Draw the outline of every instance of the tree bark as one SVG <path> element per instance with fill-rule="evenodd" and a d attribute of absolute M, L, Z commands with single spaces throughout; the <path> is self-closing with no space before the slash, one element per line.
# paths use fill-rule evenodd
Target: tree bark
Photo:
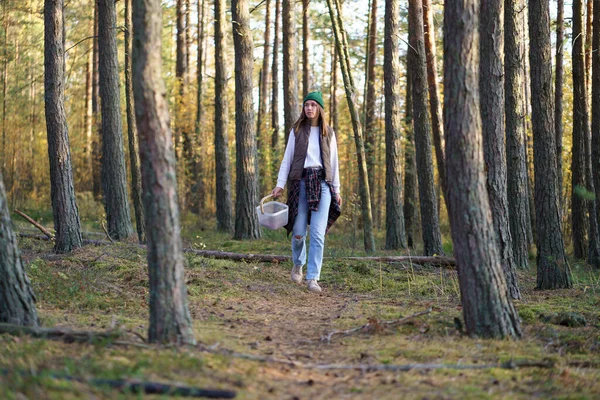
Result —
<path fill-rule="evenodd" d="M 331 78 L 330 117 L 330 125 L 336 133 L 339 132 L 339 120 L 337 92 L 338 76 L 338 55 L 335 43 L 333 43 L 331 55 L 332 60 L 331 63 Z"/>
<path fill-rule="evenodd" d="M 206 59 L 205 54 L 205 18 L 206 0 L 198 0 L 198 24 L 197 61 L 197 103 L 195 127 L 195 142 L 198 148 L 197 152 L 193 157 L 191 181 L 192 185 L 191 192 L 192 197 L 190 204 L 192 212 L 199 214 L 206 208 L 206 190 L 204 180 L 204 175 L 203 160 L 197 154 L 204 154 L 205 139 L 202 136 L 202 127 L 204 115 L 203 99 L 204 89 L 204 64 Z"/>
<path fill-rule="evenodd" d="M 116 5 L 114 0 L 98 0 L 99 60 L 101 109 L 102 113 L 102 182 L 109 236 L 116 241 L 130 238 L 133 234 L 129 208 L 122 127 L 122 120 L 120 104 L 119 76 L 116 31 Z"/>
<path fill-rule="evenodd" d="M 412 69 L 410 64 L 407 60 L 405 113 L 404 124 L 405 133 L 404 148 L 405 165 L 404 172 L 404 187 L 403 210 L 405 221 L 405 230 L 407 238 L 407 245 L 410 249 L 414 247 L 414 237 L 416 225 L 417 214 L 416 210 L 417 200 L 417 188 L 416 165 L 414 141 L 412 110 L 413 112 L 412 99 Z"/>
<path fill-rule="evenodd" d="M 547 0 L 529 0 L 530 70 L 532 99 L 532 119 L 534 154 L 535 204 L 537 235 L 537 289 L 551 289 L 572 287 L 570 268 L 565 255 L 560 216 L 556 155 L 556 148 L 553 115 L 552 78 L 549 5 Z"/>
<path fill-rule="evenodd" d="M 435 33 L 431 0 L 423 0 L 424 22 L 424 35 L 427 66 L 427 77 L 429 93 L 429 99 L 433 139 L 439 178 L 441 184 L 442 192 L 447 203 L 446 194 L 445 160 L 443 137 L 444 137 L 441 105 L 438 84 L 436 53 Z"/>
<path fill-rule="evenodd" d="M 592 67 L 591 62 L 592 56 L 593 26 L 592 27 L 593 17 L 593 0 L 587 0 L 586 13 L 586 32 L 585 36 L 586 40 L 585 45 L 585 70 L 586 92 L 586 103 L 589 107 L 589 98 L 591 94 L 591 79 Z"/>
<path fill-rule="evenodd" d="M 259 172 L 261 183 L 261 193 L 266 193 L 272 188 L 271 175 L 271 155 L 273 149 L 269 148 L 268 132 L 271 132 L 267 128 L 267 103 L 269 87 L 270 69 L 270 28 L 270 15 L 271 1 L 267 0 L 265 4 L 265 26 L 263 46 L 263 55 L 262 66 L 260 72 L 259 95 L 259 101 L 256 126 L 257 148 L 260 158 L 259 164 L 260 168 Z"/>
<path fill-rule="evenodd" d="M 187 303 L 186 287 L 184 277 L 184 266 L 177 199 L 175 160 L 172 142 L 167 102 L 165 98 L 165 88 L 161 73 L 162 66 L 161 49 L 162 11 L 160 0 L 134 0 L 133 7 L 134 39 L 133 44 L 133 71 L 136 119 L 139 130 L 145 215 L 146 220 L 150 298 L 149 302 L 150 320 L 148 336 L 150 342 L 167 343 L 184 343 L 195 344 L 192 322 Z"/>
<path fill-rule="evenodd" d="M 449 213 L 459 278 L 464 319 L 467 333 L 471 336 L 491 338 L 521 337 L 521 330 L 518 314 L 510 299 L 501 266 L 501 257 L 498 250 L 485 183 L 480 113 L 478 109 L 478 0 L 456 0 L 445 5 L 444 24 L 444 73 L 445 93 L 444 102 L 445 110 L 446 154 L 453 154 L 446 160 L 448 184 Z"/>
<path fill-rule="evenodd" d="M 93 176 L 89 176 L 89 172 L 93 170 L 93 129 L 94 125 L 93 106 L 93 86 L 94 58 L 93 43 L 92 45 L 92 49 L 88 50 L 88 59 L 86 64 L 85 103 L 84 125 L 85 139 L 85 167 L 87 172 L 86 177 L 87 178 L 85 186 L 86 191 L 93 191 Z"/>
<path fill-rule="evenodd" d="M 228 110 L 227 87 L 228 74 L 226 58 L 226 33 L 225 28 L 226 20 L 225 11 L 226 5 L 224 0 L 215 0 L 214 10 L 215 14 L 214 40 L 215 44 L 215 142 L 216 204 L 217 230 L 224 232 L 231 232 L 233 228 L 230 167 L 228 143 Z"/>
<path fill-rule="evenodd" d="M 309 54 L 310 50 L 309 45 L 310 36 L 309 15 L 309 0 L 302 0 L 302 30 L 303 44 L 302 65 L 303 77 L 302 81 L 303 85 L 303 95 L 310 93 L 311 83 L 310 77 Z"/>
<path fill-rule="evenodd" d="M 31 285 L 22 263 L 16 237 L 12 228 L 12 223 L 10 217 L 2 175 L 0 173 L 0 322 L 20 325 L 38 327 L 37 311 L 35 305 L 36 300 L 32 290 Z"/>
<path fill-rule="evenodd" d="M 377 0 L 370 0 L 371 5 L 369 14 L 368 35 L 367 39 L 365 80 L 366 84 L 365 101 L 365 139 L 366 143 L 365 147 L 368 177 L 370 192 L 370 197 L 373 215 L 377 215 L 375 194 L 376 182 L 375 178 L 376 172 L 376 150 L 377 144 L 376 131 L 375 108 L 376 95 L 375 92 L 375 69 L 377 50 Z"/>
<path fill-rule="evenodd" d="M 486 181 L 494 229 L 496 233 L 501 260 L 510 296 L 514 299 L 521 299 L 513 254 L 512 239 L 509 223 L 507 189 L 507 174 L 504 119 L 505 98 L 504 93 L 504 40 L 503 19 L 504 13 L 503 0 L 482 0 L 480 4 L 481 9 L 479 30 L 480 40 L 480 101 L 482 125 L 485 168 L 487 181 Z"/>
<path fill-rule="evenodd" d="M 250 17 L 247 0 L 232 0 L 232 18 L 235 55 L 236 133 L 236 213 L 234 238 L 239 240 L 244 239 L 256 239 L 262 237 L 255 208 L 259 201 L 258 186 L 258 164 L 256 148 L 256 138 L 252 92 L 253 88 L 252 76 L 253 72 L 253 43 L 250 25 Z"/>
<path fill-rule="evenodd" d="M 585 174 L 585 140 L 588 127 L 588 118 L 586 105 L 585 82 L 583 14 L 583 0 L 573 0 L 573 43 L 572 54 L 573 76 L 573 116 L 572 159 L 571 169 L 572 173 L 571 196 L 571 213 L 573 249 L 575 258 L 582 259 L 586 258 L 586 241 L 587 221 L 585 201 L 582 191 L 586 189 Z"/>
<path fill-rule="evenodd" d="M 422 0 L 410 0 L 409 5 L 409 18 L 411 28 L 409 32 L 410 48 L 408 52 L 413 75 L 412 94 L 415 144 L 421 218 L 422 234 L 424 245 L 424 255 L 443 255 L 439 218 L 434 183 L 432 157 L 431 153 L 430 122 L 427 110 L 427 79 L 423 21 Z"/>
<path fill-rule="evenodd" d="M 563 196 L 562 198 L 563 186 L 562 156 L 563 138 L 563 70 L 564 26 L 564 0 L 557 0 L 556 38 L 555 77 L 555 128 L 557 164 L 559 201 L 562 208 Z"/>
<path fill-rule="evenodd" d="M 600 225 L 600 51 L 594 51 L 592 55 L 592 129 L 591 148 L 593 179 L 595 189 L 595 193 L 597 216 L 597 224 Z M 593 34 L 593 49 L 600 49 L 600 0 L 594 0 L 593 15 L 593 23 L 594 27 Z"/>
<path fill-rule="evenodd" d="M 402 127 L 401 115 L 400 60 L 399 40 L 397 33 L 400 28 L 400 4 L 398 0 L 387 0 L 385 4 L 385 32 L 384 55 L 385 107 L 385 135 L 386 157 L 386 243 L 385 248 L 389 250 L 396 250 L 406 248 L 405 224 L 402 203 L 401 143 L 402 139 L 401 131 Z"/>
<path fill-rule="evenodd" d="M 369 189 L 365 156 L 365 151 L 361 124 L 356 104 L 357 94 L 356 87 L 351 72 L 347 41 L 343 33 L 344 31 L 341 15 L 341 7 L 338 0 L 327 0 L 328 7 L 334 33 L 336 46 L 340 59 L 340 68 L 342 73 L 346 95 L 352 121 L 357 157 L 357 161 L 359 180 L 359 190 L 361 202 L 363 223 L 363 235 L 365 251 L 369 253 L 375 252 L 375 245 L 373 231 L 373 227 Z"/>
<path fill-rule="evenodd" d="M 101 163 L 102 155 L 101 120 L 100 103 L 101 103 L 99 91 L 99 68 L 98 25 L 98 0 L 92 0 L 94 5 L 94 27 L 93 52 L 93 68 L 92 91 L 92 102 L 93 124 L 94 133 L 93 136 L 93 147 L 92 151 L 93 163 L 92 175 L 93 185 L 93 194 L 95 199 L 100 199 L 102 195 Z"/>
<path fill-rule="evenodd" d="M 125 81 L 126 111 L 128 131 L 128 143 L 131 174 L 131 186 L 138 239 L 139 243 L 145 243 L 145 222 L 143 212 L 141 179 L 139 153 L 138 134 L 135 119 L 135 112 L 133 102 L 133 86 L 131 76 L 131 39 L 132 35 L 131 22 L 131 0 L 125 0 Z"/>
<path fill-rule="evenodd" d="M 521 268 L 528 268 L 529 231 L 531 224 L 529 202 L 526 148 L 526 134 L 523 122 L 525 118 L 524 93 L 523 88 L 524 72 L 522 67 L 525 55 L 524 36 L 524 25 L 520 14 L 525 6 L 524 0 L 506 0 L 505 19 L 505 64 L 504 68 L 505 76 L 506 151 L 507 163 L 507 191 L 510 229 L 512 237 L 513 254 L 516 267 Z"/>
<path fill-rule="evenodd" d="M 276 9 L 275 16 L 273 47 L 272 74 L 272 86 L 271 109 L 271 126 L 272 132 L 271 143 L 274 154 L 272 158 L 274 160 L 279 159 L 278 155 L 279 149 L 279 78 L 279 60 L 280 38 L 281 4 L 281 0 L 274 0 Z M 273 174 L 276 175 L 277 165 L 273 162 Z"/>
<path fill-rule="evenodd" d="M 67 253 L 82 246 L 82 240 L 80 222 L 74 188 L 66 113 L 64 105 L 65 75 L 64 44 L 64 5 L 63 0 L 47 0 L 44 6 L 44 60 L 45 108 L 51 188 L 51 198 L 55 231 L 56 231 L 54 251 L 58 253 Z"/>
<path fill-rule="evenodd" d="M 296 52 L 296 36 L 295 13 L 295 2 L 291 0 L 282 0 L 283 60 L 283 87 L 285 126 L 285 143 L 287 143 L 290 131 L 298 116 L 298 71 L 297 73 L 298 66 Z"/>

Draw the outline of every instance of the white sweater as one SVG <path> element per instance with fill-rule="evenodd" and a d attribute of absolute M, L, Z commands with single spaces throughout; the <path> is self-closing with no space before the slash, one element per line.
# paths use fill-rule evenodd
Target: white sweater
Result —
<path fill-rule="evenodd" d="M 304 168 L 322 168 L 321 155 L 319 141 L 320 127 L 311 126 L 307 154 L 305 160 Z M 293 128 L 290 133 L 284 156 L 280 168 L 277 181 L 277 187 L 284 188 L 287 181 L 295 150 L 295 137 Z M 330 162 L 332 173 L 332 183 L 334 188 L 339 195 L 340 191 L 339 168 L 337 144 L 335 133 L 331 137 L 330 150 Z"/>

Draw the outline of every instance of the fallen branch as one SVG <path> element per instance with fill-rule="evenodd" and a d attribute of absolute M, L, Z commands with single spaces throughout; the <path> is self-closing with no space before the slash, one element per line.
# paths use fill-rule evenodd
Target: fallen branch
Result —
<path fill-rule="evenodd" d="M 49 241 L 50 240 L 54 239 L 54 235 L 45 228 L 30 217 L 21 211 L 15 208 L 14 212 L 21 216 L 37 228 L 48 237 Z"/>
<path fill-rule="evenodd" d="M 441 267 L 452 268 L 456 268 L 456 262 L 453 258 L 438 256 L 385 256 L 377 257 L 340 257 L 338 258 L 345 259 L 363 261 L 383 262 L 390 263 L 411 263 L 421 265 L 431 265 Z"/>
<path fill-rule="evenodd" d="M 112 244 L 114 241 L 110 236 L 104 223 L 102 220 L 101 225 L 106 236 Z"/>
<path fill-rule="evenodd" d="M 45 328 L 24 326 L 5 323 L 0 323 L 0 334 L 5 333 L 16 336 L 28 335 L 33 337 L 54 340 L 61 340 L 68 343 L 79 342 L 94 342 L 99 340 L 112 339 L 110 340 L 118 339 L 122 334 L 118 331 L 97 332 L 83 331 L 75 331 L 59 328 Z"/>
<path fill-rule="evenodd" d="M 397 320 L 383 321 L 371 321 L 359 327 L 351 329 L 341 331 L 337 330 L 331 332 L 325 336 L 321 336 L 321 341 L 325 341 L 328 343 L 330 343 L 333 336 L 338 335 L 346 336 L 361 331 L 366 332 L 372 329 L 379 329 L 383 327 L 391 327 L 400 325 L 410 321 L 415 318 L 424 315 L 431 313 L 432 308 L 427 309 L 427 310 L 415 313 L 411 315 Z"/>

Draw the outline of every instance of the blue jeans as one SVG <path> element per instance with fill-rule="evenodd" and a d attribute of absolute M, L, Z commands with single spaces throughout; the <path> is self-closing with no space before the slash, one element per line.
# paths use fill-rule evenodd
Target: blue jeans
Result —
<path fill-rule="evenodd" d="M 331 192 L 329 186 L 325 181 L 321 181 L 321 196 L 318 211 L 311 211 L 310 238 L 306 280 L 314 279 L 319 280 L 322 266 L 325 236 L 331 199 Z M 307 225 L 308 217 L 308 203 L 306 195 L 306 185 L 304 179 L 300 179 L 299 194 L 298 213 L 295 220 L 292 232 L 292 258 L 295 266 L 303 266 L 306 262 L 307 257 L 306 246 Z"/>

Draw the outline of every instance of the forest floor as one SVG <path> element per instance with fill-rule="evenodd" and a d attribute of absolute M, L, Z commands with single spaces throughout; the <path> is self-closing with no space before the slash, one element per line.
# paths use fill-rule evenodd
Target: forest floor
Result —
<path fill-rule="evenodd" d="M 119 340 L 109 339 L 78 343 L 0 335 L 0 397 L 11 399 L 90 399 L 139 398 L 143 396 L 92 384 L 91 379 L 129 379 L 235 391 L 239 399 L 359 399 L 600 398 L 600 274 L 583 264 L 572 264 L 575 287 L 567 290 L 535 291 L 535 268 L 518 272 L 523 299 L 515 302 L 523 323 L 522 340 L 482 340 L 465 337 L 459 328 L 462 317 L 457 276 L 454 270 L 407 264 L 371 263 L 344 260 L 341 255 L 360 255 L 348 250 L 347 239 L 333 235 L 329 242 L 322 277 L 323 294 L 314 294 L 289 280 L 290 263 L 237 262 L 186 255 L 186 281 L 197 346 L 161 346 L 145 343 L 148 325 L 148 281 L 145 250 L 133 244 L 111 244 L 86 247 L 67 255 L 53 255 L 50 243 L 21 238 L 22 257 L 37 297 L 38 312 L 42 326 L 89 331 L 120 330 L 125 336 Z M 205 230 L 205 236 L 185 237 L 186 244 L 195 248 L 247 253 L 289 254 L 289 243 L 283 232 L 269 232 L 263 240 L 239 242 Z M 573 312 L 586 319 L 586 326 L 562 326 L 560 313 Z M 400 323 L 385 324 L 427 310 L 431 312 Z M 345 335 L 331 332 L 358 328 L 369 323 L 369 327 Z M 403 364 L 433 364 L 401 371 Z M 518 368 L 502 368 L 522 363 L 539 363 Z"/>

